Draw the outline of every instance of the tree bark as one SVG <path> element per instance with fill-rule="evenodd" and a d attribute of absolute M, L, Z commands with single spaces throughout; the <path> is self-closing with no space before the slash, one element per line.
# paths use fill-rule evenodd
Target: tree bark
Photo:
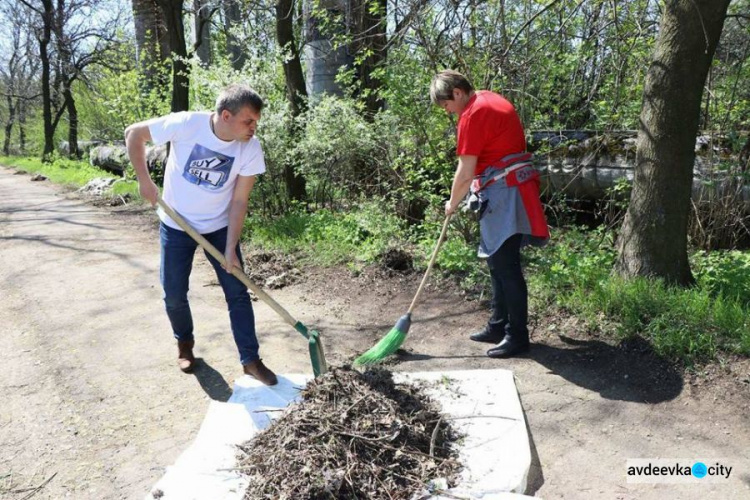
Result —
<path fill-rule="evenodd" d="M 315 2 L 308 1 L 303 5 L 305 21 L 305 47 L 309 95 L 315 97 L 325 94 L 336 95 L 343 95 L 343 91 L 336 79 L 340 67 L 350 65 L 351 59 L 347 53 L 346 47 L 340 46 L 334 49 L 331 30 L 346 31 L 346 25 L 343 23 L 334 27 L 329 26 L 324 30 L 326 18 L 330 19 L 345 15 L 348 9 L 348 0 L 319 0 Z M 313 7 L 324 14 L 315 14 Z"/>
<path fill-rule="evenodd" d="M 193 0 L 193 6 L 195 11 L 194 16 L 194 31 L 196 35 L 196 52 L 203 66 L 208 67 L 211 63 L 211 41 L 210 6 L 206 0 Z"/>
<path fill-rule="evenodd" d="M 665 3 L 652 61 L 646 76 L 637 146 L 635 176 L 631 199 L 618 242 L 619 257 L 616 268 L 623 277 L 641 276 L 662 278 L 669 283 L 687 285 L 693 282 L 687 255 L 687 234 L 693 171 L 695 138 L 697 134 L 703 88 L 722 29 L 730 0 L 670 0 Z"/>
<path fill-rule="evenodd" d="M 13 103 L 13 99 L 9 92 L 6 96 L 7 105 L 8 109 L 8 118 L 5 127 L 5 135 L 3 148 L 3 152 L 5 156 L 10 155 L 10 146 L 12 129 L 15 121 L 16 109 Z"/>
<path fill-rule="evenodd" d="M 155 0 L 132 0 L 132 4 L 136 45 L 136 57 L 142 77 L 142 90 L 147 92 L 164 84 L 161 71 L 169 52 L 168 36 L 163 14 Z"/>
<path fill-rule="evenodd" d="M 156 0 L 163 13 L 167 28 L 172 61 L 172 80 L 173 84 L 171 106 L 171 112 L 185 111 L 189 109 L 189 69 L 186 63 L 187 53 L 183 21 L 183 0 Z"/>
<path fill-rule="evenodd" d="M 70 85 L 70 81 L 65 87 L 64 94 L 65 104 L 67 111 L 69 121 L 68 126 L 69 157 L 73 159 L 78 159 L 81 157 L 80 150 L 78 146 L 78 120 L 77 109 L 72 91 Z"/>
<path fill-rule="evenodd" d="M 383 83 L 373 72 L 386 60 L 386 46 L 387 42 L 386 29 L 387 0 L 352 0 L 352 14 L 351 27 L 354 39 L 352 50 L 353 54 L 367 54 L 357 62 L 357 73 L 360 86 L 360 93 L 368 112 L 368 116 L 372 116 L 384 107 L 384 101 L 379 97 L 378 92 Z"/>
<path fill-rule="evenodd" d="M 278 45 L 284 53 L 283 64 L 286 86 L 287 96 L 292 114 L 295 118 L 305 111 L 307 92 L 298 49 L 294 36 L 293 14 L 294 10 L 294 0 L 278 0 L 276 7 L 276 31 Z M 284 174 L 288 196 L 295 200 L 303 200 L 306 196 L 306 181 L 303 175 L 299 173 L 297 166 L 291 159 L 284 169 Z M 292 123 L 292 134 L 295 136 L 299 134 L 295 119 Z"/>
<path fill-rule="evenodd" d="M 243 69 L 246 59 L 246 54 L 239 42 L 234 32 L 235 27 L 241 25 L 241 14 L 239 5 L 236 0 L 226 0 L 222 2 L 223 12 L 228 54 L 233 68 L 239 72 Z"/>
<path fill-rule="evenodd" d="M 293 17 L 294 9 L 294 0 L 278 0 L 276 7 L 276 32 L 278 45 L 284 53 L 283 67 L 284 71 L 287 95 L 292 109 L 292 113 L 296 117 L 304 111 L 305 101 L 307 94 L 305 82 L 301 64 L 299 52 L 294 35 Z"/>
<path fill-rule="evenodd" d="M 42 13 L 42 25 L 39 33 L 37 37 L 39 44 L 42 73 L 43 126 L 44 130 L 44 145 L 42 155 L 43 160 L 48 161 L 54 150 L 54 128 L 52 122 L 52 101 L 50 84 L 51 78 L 51 66 L 49 57 L 48 48 L 51 38 L 52 28 L 54 21 L 54 8 L 51 0 L 42 0 L 43 9 Z"/>
<path fill-rule="evenodd" d="M 26 151 L 26 133 L 25 129 L 26 119 L 26 110 L 25 108 L 26 104 L 20 97 L 18 101 L 16 106 L 18 117 L 19 139 L 19 147 L 22 154 Z"/>
<path fill-rule="evenodd" d="M 73 57 L 72 52 L 73 48 L 67 38 L 65 27 L 67 16 L 71 14 L 67 9 L 70 5 L 66 6 L 65 0 L 57 0 L 57 8 L 55 14 L 56 19 L 54 29 L 57 51 L 58 75 L 63 101 L 58 112 L 58 116 L 53 122 L 53 131 L 56 130 L 59 118 L 64 109 L 68 115 L 68 125 L 69 157 L 76 159 L 80 156 L 77 139 L 78 135 L 78 120 L 72 87 L 76 69 L 73 65 Z"/>

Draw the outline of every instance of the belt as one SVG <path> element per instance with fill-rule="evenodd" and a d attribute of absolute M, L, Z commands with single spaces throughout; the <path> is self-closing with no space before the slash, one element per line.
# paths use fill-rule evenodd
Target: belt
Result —
<path fill-rule="evenodd" d="M 484 182 L 482 180 L 479 176 L 473 179 L 471 186 L 471 192 L 476 193 L 496 182 L 503 179 L 508 175 L 514 171 L 529 166 L 533 166 L 532 161 L 520 161 L 504 168 L 497 174 L 491 177 Z M 496 167 L 487 167 L 491 169 Z"/>

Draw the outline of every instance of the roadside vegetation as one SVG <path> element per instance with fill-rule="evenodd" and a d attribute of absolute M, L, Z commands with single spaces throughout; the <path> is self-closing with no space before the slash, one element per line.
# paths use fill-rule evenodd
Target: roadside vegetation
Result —
<path fill-rule="evenodd" d="M 10 166 L 19 171 L 24 171 L 30 174 L 40 174 L 57 184 L 63 185 L 72 188 L 79 188 L 84 186 L 93 179 L 100 178 L 112 178 L 117 179 L 111 190 L 113 195 L 121 195 L 128 194 L 135 197 L 138 193 L 138 185 L 134 179 L 123 178 L 92 166 L 86 161 L 57 157 L 48 162 L 43 161 L 37 157 L 0 156 L 0 165 Z"/>

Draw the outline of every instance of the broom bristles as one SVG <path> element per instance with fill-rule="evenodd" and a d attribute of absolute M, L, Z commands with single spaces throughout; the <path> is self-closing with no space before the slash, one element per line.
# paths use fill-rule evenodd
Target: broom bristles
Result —
<path fill-rule="evenodd" d="M 374 364 L 380 361 L 389 355 L 394 353 L 403 343 L 406 337 L 407 333 L 395 327 L 375 345 L 356 359 L 354 363 L 356 365 Z"/>

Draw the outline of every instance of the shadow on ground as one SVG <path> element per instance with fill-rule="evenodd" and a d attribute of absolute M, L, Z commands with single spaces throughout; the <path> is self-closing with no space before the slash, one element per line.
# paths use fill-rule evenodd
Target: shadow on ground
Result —
<path fill-rule="evenodd" d="M 513 364 L 525 359 L 532 360 L 544 366 L 551 372 L 578 386 L 598 393 L 605 399 L 652 404 L 673 400 L 682 392 L 684 381 L 680 369 L 668 360 L 655 354 L 647 341 L 639 337 L 627 339 L 615 345 L 597 339 L 576 339 L 561 335 L 532 342 L 530 351 L 514 359 Z M 441 359 L 472 360 L 487 360 L 485 355 L 455 355 L 437 356 L 411 352 L 400 348 L 393 356 L 385 359 L 382 364 L 392 366 L 403 362 Z M 496 366 L 515 370 L 517 365 L 506 364 Z M 490 367 L 483 364 L 484 369 Z"/>
<path fill-rule="evenodd" d="M 647 341 L 638 337 L 627 339 L 615 346 L 599 340 L 582 340 L 559 335 L 562 346 L 557 346 L 546 343 L 534 343 L 527 357 L 547 367 L 550 371 L 579 386 L 598 393 L 605 399 L 654 404 L 674 399 L 681 393 L 684 383 L 682 375 L 671 362 L 655 354 Z"/>
<path fill-rule="evenodd" d="M 232 390 L 224 379 L 222 375 L 202 358 L 196 358 L 196 366 L 194 374 L 205 393 L 213 400 L 223 402 L 228 401 L 232 394 Z"/>
<path fill-rule="evenodd" d="M 529 442 L 531 457 L 531 462 L 527 479 L 527 483 L 525 495 L 534 496 L 536 492 L 540 490 L 544 483 L 544 476 L 540 460 L 532 433 L 527 420 L 524 414 L 525 423 Z"/>

